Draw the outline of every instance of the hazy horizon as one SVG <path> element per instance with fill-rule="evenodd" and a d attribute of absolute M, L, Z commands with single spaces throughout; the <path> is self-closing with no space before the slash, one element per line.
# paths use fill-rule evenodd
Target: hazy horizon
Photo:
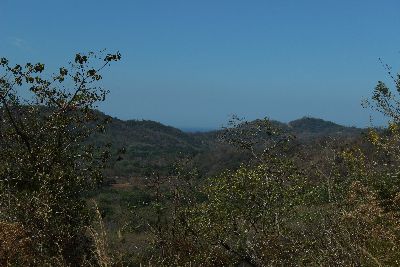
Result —
<path fill-rule="evenodd" d="M 231 119 L 233 114 L 231 116 L 227 116 L 225 121 L 221 124 L 214 127 L 205 127 L 193 125 L 185 126 L 173 125 L 163 122 L 154 120 L 150 118 L 129 118 L 125 119 L 110 115 L 111 114 L 105 114 L 120 120 L 125 121 L 133 120 L 142 121 L 154 121 L 163 124 L 163 125 L 173 127 L 181 130 L 185 132 L 205 132 L 209 131 L 218 130 L 228 126 L 229 119 Z M 288 124 L 294 121 L 306 118 L 319 119 L 324 120 L 322 121 L 332 122 L 339 125 L 347 127 L 365 128 L 372 127 L 379 127 L 386 126 L 387 122 L 384 118 L 381 119 L 380 123 L 378 123 L 372 118 L 368 124 L 364 125 L 349 125 L 323 118 L 305 115 L 300 117 L 291 119 L 287 121 L 283 121 L 266 116 L 265 117 L 255 118 L 250 119 L 243 117 L 238 118 L 244 121 L 251 121 L 259 119 L 264 119 L 266 118 L 272 121 L 276 121 L 282 123 Z"/>
<path fill-rule="evenodd" d="M 400 28 L 400 1 L 343 1 L 325 2 L 313 0 L 305 1 L 232 1 L 112 1 L 26 1 L 2 0 L 0 23 L 4 25 L 0 39 L 0 56 L 8 57 L 12 63 L 23 63 L 29 61 L 46 63 L 50 69 L 55 70 L 72 59 L 76 52 L 96 51 L 106 48 L 111 52 L 120 51 L 123 60 L 110 68 L 104 75 L 104 84 L 111 92 L 107 101 L 99 107 L 106 114 L 123 119 L 149 119 L 180 128 L 217 128 L 225 124 L 232 113 L 250 120 L 267 116 L 272 119 L 286 122 L 306 116 L 320 118 L 344 125 L 361 127 L 370 126 L 370 114 L 375 117 L 374 123 L 382 126 L 384 119 L 376 114 L 361 107 L 361 101 L 369 97 L 378 80 L 387 80 L 385 71 L 378 58 L 393 66 L 396 72 L 399 68 L 400 36 L 393 29 Z"/>

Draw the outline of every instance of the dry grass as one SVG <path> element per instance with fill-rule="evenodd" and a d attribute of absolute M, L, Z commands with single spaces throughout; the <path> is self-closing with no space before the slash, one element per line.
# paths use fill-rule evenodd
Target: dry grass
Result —
<path fill-rule="evenodd" d="M 32 242 L 30 238 L 22 226 L 16 223 L 12 223 L 0 222 L 0 266 L 10 266 L 13 264 L 17 264 L 21 266 L 28 266 L 32 260 L 34 256 L 32 252 Z"/>
<path fill-rule="evenodd" d="M 129 189 L 133 187 L 133 185 L 129 183 L 114 183 L 116 184 L 112 184 L 111 187 L 115 189 Z"/>

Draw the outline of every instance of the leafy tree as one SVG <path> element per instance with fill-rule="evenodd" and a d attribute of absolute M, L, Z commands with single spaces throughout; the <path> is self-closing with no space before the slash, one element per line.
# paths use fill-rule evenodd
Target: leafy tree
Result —
<path fill-rule="evenodd" d="M 390 81 L 394 84 L 394 90 L 389 87 L 385 82 L 379 80 L 375 87 L 371 101 L 366 100 L 364 104 L 365 107 L 369 107 L 374 109 L 381 113 L 391 120 L 396 123 L 400 122 L 400 102 L 399 98 L 400 90 L 400 73 L 394 74 L 391 65 L 386 64 L 380 59 L 381 62 L 386 71 Z"/>
<path fill-rule="evenodd" d="M 0 58 L 0 147 L 1 151 L 0 164 L 0 222 L 5 225 L 10 225 L 21 230 L 28 240 L 30 255 L 28 259 L 30 265 L 81 265 L 85 261 L 97 262 L 92 257 L 92 242 L 86 232 L 87 227 L 91 222 L 91 215 L 84 197 L 92 189 L 102 181 L 101 169 L 107 158 L 107 152 L 103 148 L 95 147 L 86 141 L 93 132 L 104 130 L 104 122 L 96 120 L 96 104 L 100 101 L 104 101 L 107 91 L 97 85 L 102 78 L 102 71 L 114 61 L 120 60 L 121 54 L 104 54 L 103 50 L 99 53 L 76 54 L 74 60 L 66 67 L 59 68 L 58 72 L 50 75 L 45 73 L 45 65 L 41 63 L 21 65 L 13 65 L 5 58 Z M 0 260 L 8 264 L 21 264 L 22 257 L 7 258 L 5 251 L 0 251 Z"/>
<path fill-rule="evenodd" d="M 291 159 L 285 156 L 291 137 L 282 132 L 267 120 L 257 122 L 253 124 L 240 121 L 233 117 L 232 126 L 222 133 L 219 139 L 253 156 L 254 160 L 243 164 L 235 171 L 226 171 L 204 181 L 200 186 L 195 187 L 175 186 L 186 182 L 191 175 L 178 175 L 173 191 L 170 208 L 164 209 L 164 213 L 171 212 L 163 217 L 171 218 L 159 231 L 159 246 L 162 253 L 158 258 L 158 264 L 169 266 L 176 265 L 182 266 L 191 264 L 206 266 L 222 266 L 243 263 L 261 267 L 267 262 L 277 264 L 289 263 L 295 257 L 297 244 L 293 241 L 293 230 L 290 225 L 296 212 L 296 207 L 302 204 L 302 192 L 305 181 Z M 196 194 L 202 197 L 193 198 Z"/>

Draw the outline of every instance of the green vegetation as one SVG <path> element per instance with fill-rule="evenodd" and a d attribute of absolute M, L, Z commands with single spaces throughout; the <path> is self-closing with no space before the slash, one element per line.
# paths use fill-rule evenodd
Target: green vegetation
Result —
<path fill-rule="evenodd" d="M 120 58 L 119 54 L 102 57 L 91 53 L 87 55 L 78 54 L 69 69 L 61 68 L 58 75 L 45 79 L 42 64 L 11 67 L 6 59 L 1 60 L 0 98 L 1 102 L 0 147 L 0 265 L 9 266 L 383 266 L 400 266 L 400 145 L 399 108 L 400 76 L 392 77 L 397 90 L 392 90 L 380 81 L 376 87 L 371 101 L 365 103 L 388 116 L 391 121 L 387 128 L 362 130 L 311 118 L 305 118 L 285 124 L 266 119 L 246 122 L 234 117 L 225 129 L 206 133 L 188 133 L 150 121 L 123 121 L 111 118 L 94 110 L 96 102 L 104 100 L 106 92 L 94 85 L 101 79 L 99 71 Z M 91 59 L 104 59 L 98 68 L 91 67 Z M 62 85 L 68 78 L 74 86 L 68 91 Z"/>
<path fill-rule="evenodd" d="M 235 117 L 228 125 L 226 129 L 201 133 L 186 133 L 174 128 L 152 121 L 124 121 L 98 113 L 101 118 L 109 121 L 104 133 L 97 133 L 91 137 L 92 142 L 101 145 L 112 144 L 111 150 L 114 160 L 106 171 L 107 176 L 109 180 L 127 181 L 131 177 L 149 177 L 154 171 L 166 175 L 171 171 L 171 167 L 175 162 L 183 157 L 190 157 L 195 165 L 204 176 L 212 176 L 224 170 L 237 168 L 242 163 L 251 159 L 252 155 L 248 151 L 238 150 L 223 138 L 228 133 L 238 132 L 235 126 L 242 121 Z M 304 118 L 285 124 L 271 120 L 273 126 L 295 136 L 299 144 L 310 143 L 332 137 L 338 137 L 342 139 L 351 140 L 359 138 L 364 130 L 358 128 L 341 126 L 324 120 L 311 118 Z M 262 124 L 263 120 L 244 123 L 249 128 Z M 228 129 L 235 129 L 233 132 Z"/>

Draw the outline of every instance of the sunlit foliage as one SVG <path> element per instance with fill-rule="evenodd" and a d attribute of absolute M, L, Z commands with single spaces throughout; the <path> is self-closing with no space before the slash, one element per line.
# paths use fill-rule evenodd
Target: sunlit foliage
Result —
<path fill-rule="evenodd" d="M 104 123 L 96 119 L 95 105 L 106 98 L 107 91 L 98 86 L 98 81 L 102 80 L 101 71 L 112 62 L 120 59 L 120 54 L 106 54 L 102 53 L 77 54 L 68 67 L 61 67 L 56 73 L 50 74 L 46 72 L 45 65 L 41 63 L 21 65 L 12 65 L 5 57 L 0 60 L 0 143 L 1 154 L 0 161 L 0 227 L 5 226 L 18 229 L 17 233 L 26 239 L 24 250 L 30 252 L 27 260 L 24 254 L 10 254 L 0 249 L 0 260 L 6 265 L 28 260 L 31 265 L 42 266 L 46 264 L 55 265 L 78 265 L 86 261 L 92 261 L 91 256 L 92 242 L 86 233 L 86 228 L 92 220 L 84 197 L 86 192 L 94 188 L 102 180 L 101 169 L 107 157 L 106 151 L 84 142 L 92 133 L 103 129 Z"/>

